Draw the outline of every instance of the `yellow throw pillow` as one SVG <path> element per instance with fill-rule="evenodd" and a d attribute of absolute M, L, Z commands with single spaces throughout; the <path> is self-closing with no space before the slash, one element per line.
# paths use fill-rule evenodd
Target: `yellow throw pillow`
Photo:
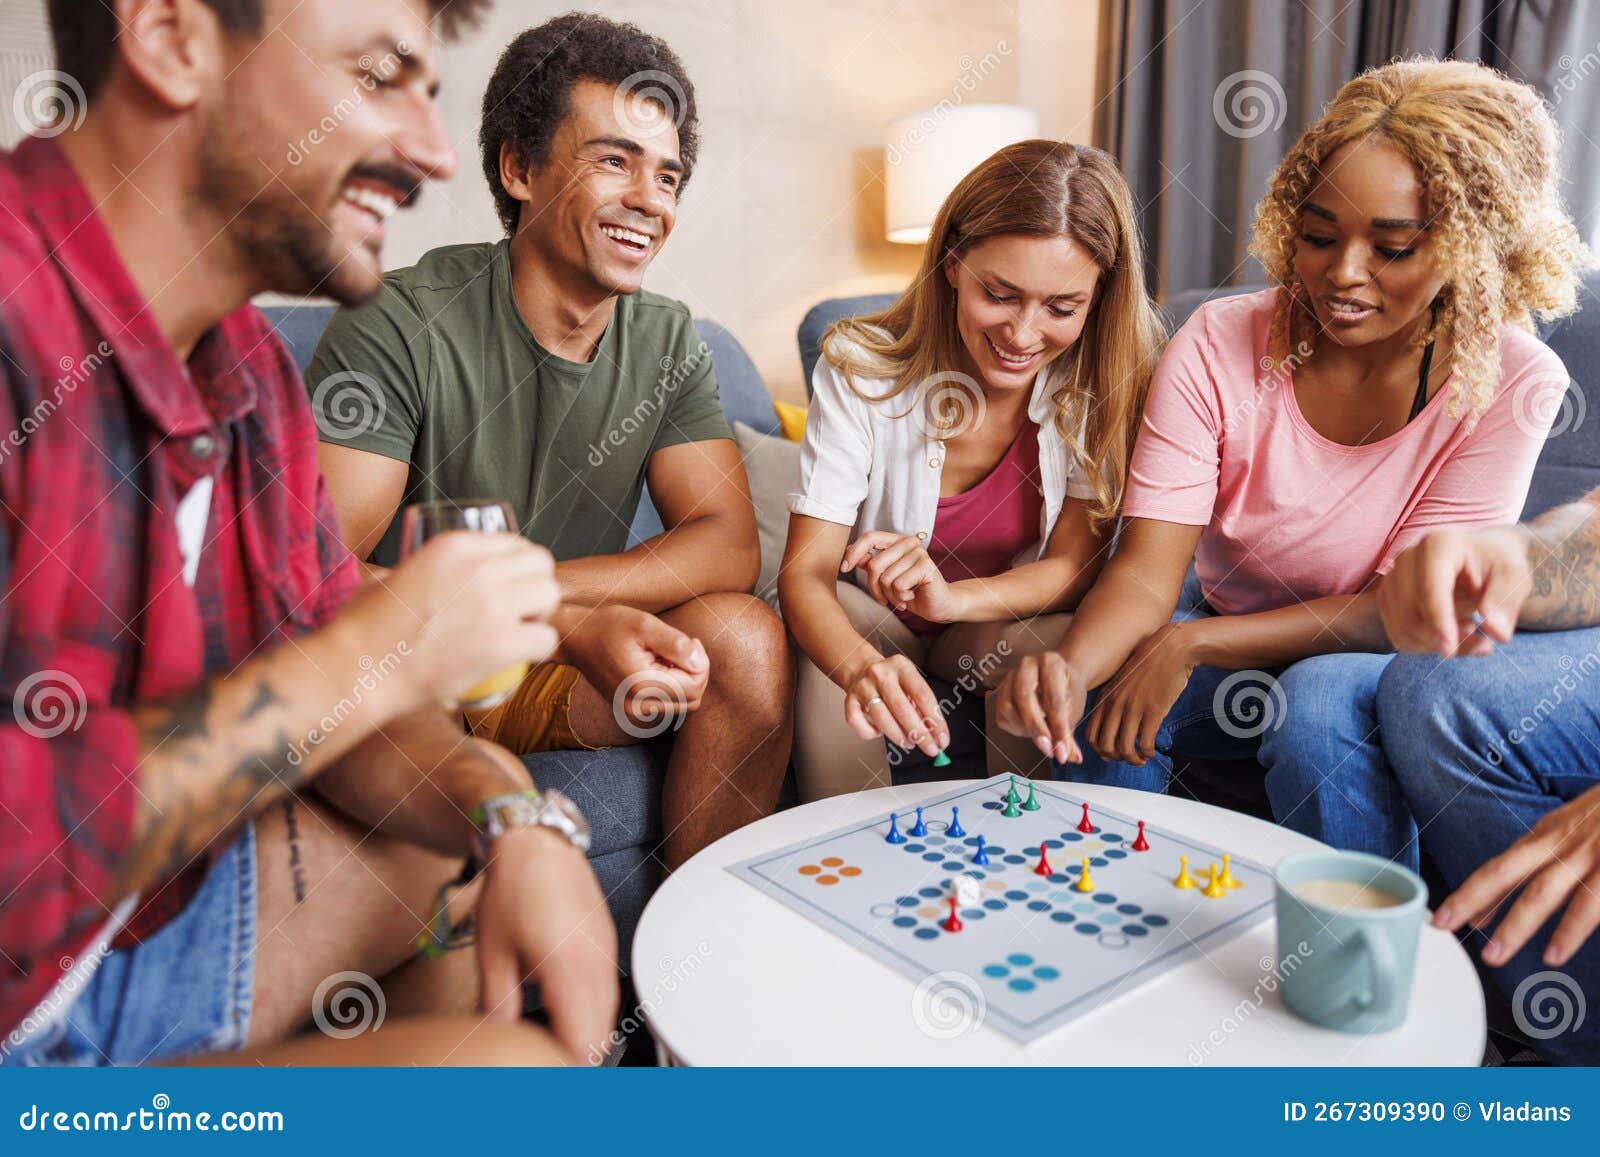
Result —
<path fill-rule="evenodd" d="M 807 408 L 775 400 L 774 407 L 779 420 L 783 438 L 792 441 L 801 441 L 803 437 L 807 413 Z"/>

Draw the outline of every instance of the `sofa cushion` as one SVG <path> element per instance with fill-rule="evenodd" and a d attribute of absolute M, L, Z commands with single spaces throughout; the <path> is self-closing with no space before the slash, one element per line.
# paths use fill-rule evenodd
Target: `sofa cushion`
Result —
<path fill-rule="evenodd" d="M 786 543 L 789 517 L 787 495 L 798 486 L 800 445 L 781 437 L 763 434 L 740 422 L 734 422 L 733 429 L 744 462 L 754 505 L 761 552 L 760 574 L 754 593 L 774 607 L 778 607 L 777 584 Z"/>
<path fill-rule="evenodd" d="M 798 339 L 805 385 L 809 397 L 814 369 L 820 354 L 822 339 L 828 328 L 841 319 L 875 312 L 887 308 L 899 295 L 895 293 L 856 296 L 824 300 L 811 308 L 804 316 L 798 328 Z"/>

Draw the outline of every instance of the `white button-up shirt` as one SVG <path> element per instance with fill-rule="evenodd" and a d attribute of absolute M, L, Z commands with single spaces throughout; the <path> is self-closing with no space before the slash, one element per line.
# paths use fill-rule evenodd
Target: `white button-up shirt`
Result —
<path fill-rule="evenodd" d="M 913 388 L 885 401 L 872 402 L 852 391 L 842 372 L 824 358 L 818 361 L 813 376 L 813 392 L 801 452 L 799 489 L 788 494 L 791 512 L 853 527 L 854 535 L 880 530 L 915 536 L 927 544 L 934 529 L 946 447 L 929 432 L 932 424 L 911 410 L 919 403 Z M 1037 373 L 1027 415 L 1038 427 L 1040 479 L 1044 499 L 1038 540 L 1018 555 L 1013 566 L 1039 559 L 1067 497 L 1093 501 L 1093 487 L 1056 426 L 1053 394 L 1057 385 L 1054 363 Z M 864 393 L 881 396 L 893 383 L 857 378 Z"/>

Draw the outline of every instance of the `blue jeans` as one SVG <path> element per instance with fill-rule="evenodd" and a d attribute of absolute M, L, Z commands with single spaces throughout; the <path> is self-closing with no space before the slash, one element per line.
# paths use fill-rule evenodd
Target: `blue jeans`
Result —
<path fill-rule="evenodd" d="M 1420 828 L 1422 843 L 1453 890 L 1487 859 L 1505 850 L 1549 812 L 1600 782 L 1600 629 L 1546 633 L 1524 632 L 1489 657 L 1446 660 L 1420 654 L 1398 657 L 1380 679 L 1378 710 L 1384 744 L 1401 787 Z M 1549 1060 L 1600 1065 L 1600 933 L 1590 940 L 1556 975 L 1540 962 L 1558 915 L 1509 963 L 1494 970 L 1495 981 L 1510 999 L 1520 1026 Z M 1558 992 L 1573 1008 L 1586 1008 L 1582 1024 L 1573 1032 Z"/>
<path fill-rule="evenodd" d="M 1351 653 L 1317 656 L 1280 668 L 1249 672 L 1199 666 L 1157 730 L 1154 756 L 1141 766 L 1101 758 L 1079 737 L 1085 760 L 1081 765 L 1056 764 L 1055 777 L 1165 793 L 1176 757 L 1210 760 L 1258 760 L 1266 769 L 1266 791 L 1277 822 L 1338 848 L 1374 853 L 1416 868 L 1418 857 L 1415 826 L 1379 739 L 1377 715 L 1378 682 L 1393 656 Z M 1191 576 L 1181 595 L 1173 621 L 1188 621 L 1216 613 L 1202 601 L 1197 581 Z"/>
<path fill-rule="evenodd" d="M 68 1006 L 49 1009 L 53 1016 L 43 1028 L 34 1029 L 32 1015 L 19 1027 L 0 1025 L 0 1067 L 139 1065 L 204 1054 L 237 1051 L 246 1043 L 251 1009 L 256 941 L 257 868 L 254 828 L 247 823 L 233 843 L 217 852 L 199 890 L 179 915 L 136 946 L 108 953 Z M 62 1005 L 53 992 L 44 1005 Z"/>

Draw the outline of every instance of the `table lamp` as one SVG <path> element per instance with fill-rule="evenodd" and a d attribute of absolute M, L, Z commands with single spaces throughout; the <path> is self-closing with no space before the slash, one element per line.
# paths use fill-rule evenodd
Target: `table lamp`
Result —
<path fill-rule="evenodd" d="M 912 113 L 893 122 L 889 127 L 885 155 L 886 187 L 886 235 L 889 242 L 919 244 L 926 240 L 940 204 L 963 177 L 980 162 L 1004 146 L 1039 135 L 1036 113 L 1018 106 L 998 104 L 975 104 L 955 107 L 942 105 Z"/>

